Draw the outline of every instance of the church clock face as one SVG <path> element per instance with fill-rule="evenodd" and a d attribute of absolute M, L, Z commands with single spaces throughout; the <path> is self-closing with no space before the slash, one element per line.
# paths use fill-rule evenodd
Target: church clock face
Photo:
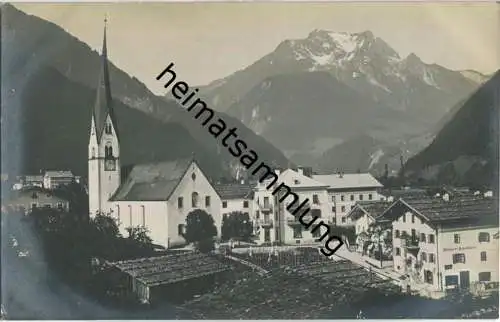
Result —
<path fill-rule="evenodd" d="M 106 159 L 105 162 L 105 171 L 115 171 L 116 167 L 116 161 L 113 159 Z"/>

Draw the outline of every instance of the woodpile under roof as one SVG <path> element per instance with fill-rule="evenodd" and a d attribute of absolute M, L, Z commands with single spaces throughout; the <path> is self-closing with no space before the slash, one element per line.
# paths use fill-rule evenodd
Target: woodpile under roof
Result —
<path fill-rule="evenodd" d="M 223 272 L 231 269 L 232 267 L 222 262 L 211 256 L 199 253 L 184 253 L 182 254 L 175 254 L 156 257 L 151 257 L 112 263 L 110 264 L 123 272 L 135 278 L 139 281 L 148 286 L 154 286 L 174 283 L 191 279 Z"/>

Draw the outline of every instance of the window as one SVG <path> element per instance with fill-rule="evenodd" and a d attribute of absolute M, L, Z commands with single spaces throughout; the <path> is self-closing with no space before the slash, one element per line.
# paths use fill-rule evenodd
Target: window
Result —
<path fill-rule="evenodd" d="M 415 223 L 415 216 L 416 215 L 412 214 L 411 221 L 413 223 Z"/>
<path fill-rule="evenodd" d="M 480 254 L 480 258 L 482 262 L 485 261 L 487 261 L 487 255 L 486 251 L 482 251 Z"/>
<path fill-rule="evenodd" d="M 93 147 L 92 150 L 92 156 L 90 157 L 95 158 L 95 147 Z"/>
<path fill-rule="evenodd" d="M 145 211 L 145 206 L 143 205 L 141 205 L 142 215 L 142 226 L 145 227 L 146 225 L 145 220 L 146 222 Z"/>
<path fill-rule="evenodd" d="M 396 256 L 400 256 L 401 253 L 400 248 L 396 247 L 395 250 L 395 254 Z"/>
<path fill-rule="evenodd" d="M 416 235 L 416 230 L 415 229 L 411 229 L 411 236 L 414 240 L 415 239 L 417 234 Z"/>
<path fill-rule="evenodd" d="M 435 236 L 433 234 L 429 234 L 428 237 L 428 243 L 433 244 L 435 243 Z"/>
<path fill-rule="evenodd" d="M 249 206 L 249 205 L 248 201 L 243 201 L 243 206 L 244 208 L 248 208 Z"/>
<path fill-rule="evenodd" d="M 449 286 L 458 285 L 458 275 L 452 275 L 448 276 L 445 276 L 445 286 Z"/>
<path fill-rule="evenodd" d="M 265 229 L 264 232 L 264 241 L 266 242 L 270 242 L 270 229 Z"/>
<path fill-rule="evenodd" d="M 318 195 L 314 194 L 313 197 L 313 204 L 319 204 L 319 200 Z"/>
<path fill-rule="evenodd" d="M 426 270 L 424 272 L 424 277 L 425 283 L 432 284 L 433 284 L 433 275 L 432 271 Z"/>
<path fill-rule="evenodd" d="M 192 180 L 195 181 L 196 179 L 196 174 L 193 172 L 191 176 Z"/>
<path fill-rule="evenodd" d="M 345 206 L 341 206 L 341 212 L 345 212 Z"/>
<path fill-rule="evenodd" d="M 435 261 L 435 255 L 433 254 L 429 254 L 429 263 L 434 263 Z"/>
<path fill-rule="evenodd" d="M 198 194 L 197 192 L 193 192 L 192 195 L 192 206 L 193 208 L 197 208 L 198 206 Z"/>
<path fill-rule="evenodd" d="M 260 212 L 258 211 L 256 211 L 255 214 L 256 220 L 259 220 L 260 216 Z"/>
<path fill-rule="evenodd" d="M 425 242 L 426 241 L 426 237 L 424 233 L 421 233 L 420 236 L 420 242 Z"/>
<path fill-rule="evenodd" d="M 60 201 L 57 205 L 57 207 L 59 210 L 63 210 L 63 205 Z"/>
<path fill-rule="evenodd" d="M 31 207 L 32 205 L 32 210 L 36 209 L 37 208 L 37 204 L 36 203 L 32 203 Z"/>
<path fill-rule="evenodd" d="M 332 206 L 332 212 L 335 213 L 336 211 L 336 207 L 334 206 Z"/>
<path fill-rule="evenodd" d="M 342 223 L 346 223 L 346 217 L 341 217 L 341 221 Z"/>
<path fill-rule="evenodd" d="M 109 141 L 105 147 L 105 158 L 111 158 L 113 155 L 113 149 L 110 142 Z"/>
<path fill-rule="evenodd" d="M 454 234 L 454 242 L 455 244 L 459 244 L 460 242 L 460 235 L 458 234 Z"/>
<path fill-rule="evenodd" d="M 178 207 L 179 209 L 183 208 L 183 197 L 178 197 Z"/>
<path fill-rule="evenodd" d="M 119 224 L 120 222 L 120 206 L 119 205 L 116 206 L 117 208 L 116 207 L 117 211 L 117 218 Z"/>
<path fill-rule="evenodd" d="M 427 254 L 424 252 L 422 252 L 421 255 L 421 261 L 423 262 L 427 262 Z"/>
<path fill-rule="evenodd" d="M 453 260 L 453 264 L 460 263 L 465 263 L 465 255 L 464 253 L 460 253 L 458 254 L 453 254 L 452 258 Z"/>
<path fill-rule="evenodd" d="M 210 207 L 211 203 L 210 196 L 206 196 L 205 199 L 205 205 L 206 207 Z"/>
<path fill-rule="evenodd" d="M 481 242 L 489 242 L 490 240 L 490 234 L 486 232 L 480 232 L 478 235 L 478 241 Z"/>
<path fill-rule="evenodd" d="M 269 203 L 269 197 L 264 197 L 264 207 L 268 208 L 270 206 Z"/>
<path fill-rule="evenodd" d="M 185 225 L 183 224 L 179 224 L 178 227 L 178 236 L 182 236 L 184 235 L 184 231 Z"/>
<path fill-rule="evenodd" d="M 295 228 L 294 226 L 293 237 L 294 238 L 302 238 L 302 227 L 300 226 L 296 226 Z"/>
<path fill-rule="evenodd" d="M 403 214 L 402 219 L 403 223 L 407 222 L 406 221 L 406 214 L 407 213 Z"/>
<path fill-rule="evenodd" d="M 354 201 L 354 195 L 350 195 L 350 200 L 353 201 Z"/>
<path fill-rule="evenodd" d="M 478 274 L 478 278 L 480 282 L 486 282 L 491 280 L 491 272 L 481 272 Z"/>
<path fill-rule="evenodd" d="M 452 265 L 450 264 L 444 266 L 445 270 L 451 270 L 452 269 Z"/>
<path fill-rule="evenodd" d="M 361 193 L 359 196 L 359 200 L 362 201 L 363 200 L 363 196 Z"/>
<path fill-rule="evenodd" d="M 344 201 L 345 200 L 344 195 L 339 196 L 341 197 L 341 201 Z"/>
<path fill-rule="evenodd" d="M 373 195 L 371 194 L 369 194 L 368 197 L 369 200 L 372 200 L 373 199 Z"/>
<path fill-rule="evenodd" d="M 112 134 L 112 127 L 110 123 L 106 123 L 105 129 L 105 133 L 108 134 Z"/>
<path fill-rule="evenodd" d="M 223 201 L 222 203 L 222 207 L 225 208 L 227 208 L 227 201 Z"/>
<path fill-rule="evenodd" d="M 400 238 L 400 231 L 399 230 L 395 230 L 395 236 L 396 238 Z"/>
<path fill-rule="evenodd" d="M 334 202 L 335 202 L 335 196 L 331 196 L 331 201 Z"/>

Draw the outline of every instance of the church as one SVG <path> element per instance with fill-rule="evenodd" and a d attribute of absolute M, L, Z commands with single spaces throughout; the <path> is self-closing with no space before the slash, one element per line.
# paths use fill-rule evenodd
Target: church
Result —
<path fill-rule="evenodd" d="M 101 59 L 101 68 L 95 103 L 92 114 L 88 151 L 89 212 L 91 217 L 99 213 L 112 216 L 117 222 L 122 236 L 128 236 L 127 227 L 145 227 L 154 244 L 167 248 L 185 243 L 183 236 L 187 216 L 193 209 L 201 209 L 212 215 L 220 238 L 220 229 L 222 222 L 221 210 L 223 203 L 220 194 L 214 187 L 193 158 L 150 164 L 141 164 L 133 166 L 127 178 L 122 182 L 120 165 L 120 137 L 118 129 L 118 120 L 113 112 L 108 65 L 106 37 L 106 28 L 105 26 Z"/>

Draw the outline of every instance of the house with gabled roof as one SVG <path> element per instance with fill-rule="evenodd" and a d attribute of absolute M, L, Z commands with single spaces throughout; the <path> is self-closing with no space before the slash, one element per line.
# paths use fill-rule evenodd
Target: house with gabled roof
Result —
<path fill-rule="evenodd" d="M 403 275 L 408 275 L 412 285 L 419 284 L 424 286 L 430 296 L 440 296 L 450 289 L 459 288 L 468 289 L 472 287 L 485 287 L 498 286 L 499 271 L 498 232 L 499 228 L 498 217 L 498 198 L 479 196 L 465 196 L 452 199 L 444 198 L 421 198 L 399 199 L 380 216 L 392 221 L 394 270 Z"/>
<path fill-rule="evenodd" d="M 250 217 L 253 212 L 253 190 L 254 184 L 242 182 L 236 182 L 232 183 L 217 183 L 213 186 L 218 193 L 221 199 L 222 204 L 221 207 L 221 211 L 223 215 L 227 215 L 233 212 L 238 212 L 247 213 Z"/>
<path fill-rule="evenodd" d="M 220 237 L 221 218 L 221 198 L 208 178 L 203 172 L 194 159 L 182 159 L 178 160 L 148 164 L 135 165 L 126 179 L 110 199 L 111 207 L 111 215 L 118 221 L 121 233 L 125 235 L 127 227 L 146 227 L 149 231 L 148 235 L 152 238 L 153 243 L 167 248 L 176 245 L 185 243 L 184 237 L 186 218 L 189 213 L 196 209 L 202 209 L 213 217 Z"/>
<path fill-rule="evenodd" d="M 386 223 L 388 221 L 383 219 L 385 218 L 379 216 L 388 208 L 392 205 L 392 202 L 381 200 L 376 201 L 371 201 L 357 202 L 352 210 L 351 209 L 347 215 L 350 222 L 354 223 L 355 230 L 355 234 L 358 235 L 364 232 L 368 231 L 369 226 L 378 222 Z M 388 224 L 390 225 L 390 221 Z"/>

